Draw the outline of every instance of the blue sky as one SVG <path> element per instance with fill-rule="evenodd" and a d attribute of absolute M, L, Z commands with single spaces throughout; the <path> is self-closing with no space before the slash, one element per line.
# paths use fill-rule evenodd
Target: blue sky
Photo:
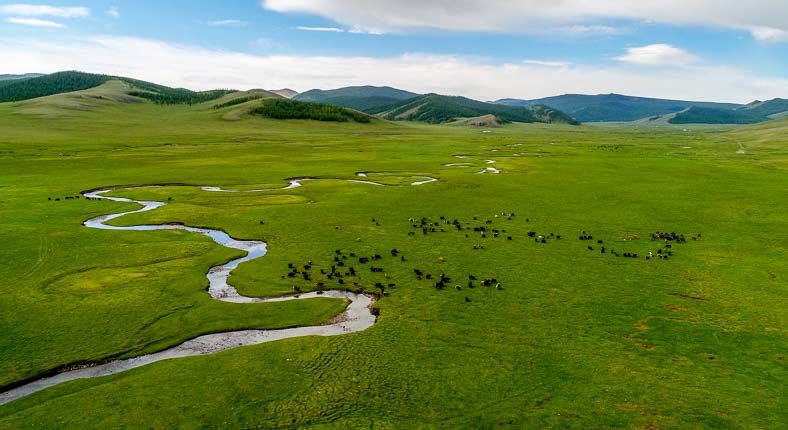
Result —
<path fill-rule="evenodd" d="M 415 91 L 459 94 L 486 100 L 507 97 L 531 98 L 568 93 L 622 93 L 656 97 L 745 102 L 758 98 L 788 97 L 788 2 L 769 0 L 639 0 L 635 3 L 616 0 L 484 0 L 346 0 L 126 1 L 73 0 L 38 3 L 0 3 L 0 73 L 47 72 L 69 69 L 130 76 L 166 84 L 199 89 L 229 87 L 242 89 L 289 87 L 298 90 L 368 84 L 397 86 Z"/>

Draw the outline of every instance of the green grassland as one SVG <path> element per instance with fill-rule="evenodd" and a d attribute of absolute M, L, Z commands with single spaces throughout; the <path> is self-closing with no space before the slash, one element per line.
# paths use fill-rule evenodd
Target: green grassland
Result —
<path fill-rule="evenodd" d="M 116 219 L 118 225 L 173 222 L 223 229 L 236 238 L 266 240 L 268 256 L 241 265 L 230 279 L 242 294 L 268 296 L 293 292 L 286 264 L 313 261 L 316 269 L 330 267 L 336 248 L 359 255 L 381 254 L 385 276 L 356 263 L 364 290 L 376 293 L 375 282 L 396 283 L 375 306 L 381 310 L 377 324 L 366 331 L 332 338 L 297 338 L 200 357 L 164 361 L 108 377 L 70 382 L 0 406 L 0 428 L 616 428 L 781 428 L 788 419 L 786 395 L 788 340 L 788 229 L 788 122 L 780 121 L 729 131 L 510 124 L 484 134 L 480 128 L 391 123 L 373 119 L 370 123 L 276 120 L 242 113 L 258 100 L 214 109 L 215 101 L 190 106 L 95 101 L 75 109 L 62 95 L 36 105 L 0 103 L 0 228 L 3 234 L 0 271 L 0 386 L 9 386 L 66 366 L 158 351 L 200 334 L 244 328 L 273 328 L 322 323 L 342 311 L 343 303 L 328 299 L 247 305 L 214 302 L 206 293 L 205 270 L 238 255 L 204 238 L 178 231 L 136 232 L 90 230 L 80 224 L 89 217 L 134 208 L 132 204 L 69 198 L 84 190 L 115 185 L 180 184 L 155 188 L 117 191 L 112 195 L 170 201 L 164 208 Z M 408 218 L 440 218 L 507 231 L 497 238 L 440 224 L 433 234 L 414 229 Z M 671 260 L 641 258 L 661 246 L 648 233 L 669 230 L 701 239 L 673 245 Z M 286 178 L 307 176 L 326 180 L 305 182 L 302 188 L 261 193 L 210 193 L 197 188 L 206 185 L 242 190 L 284 186 Z M 437 290 L 432 280 L 417 280 L 412 269 L 450 276 L 464 288 Z M 469 275 L 498 278 L 504 289 L 467 285 Z M 348 182 L 358 172 L 370 172 L 368 179 L 392 185 L 384 187 Z M 409 176 L 439 177 L 439 182 L 411 187 Z M 475 174 L 492 158 L 502 174 Z M 549 235 L 546 244 L 534 243 L 527 232 Z M 638 253 L 640 258 L 613 257 L 611 251 Z M 474 163 L 468 167 L 442 165 L 461 161 Z M 457 160 L 456 154 L 467 154 L 479 160 Z M 594 241 L 577 240 L 585 229 Z M 396 247 L 406 261 L 388 255 Z M 512 221 L 494 214 L 515 212 Z"/>

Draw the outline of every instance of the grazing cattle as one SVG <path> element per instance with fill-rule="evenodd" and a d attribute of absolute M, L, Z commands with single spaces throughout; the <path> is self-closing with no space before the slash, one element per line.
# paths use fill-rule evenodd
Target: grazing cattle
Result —
<path fill-rule="evenodd" d="M 603 244 L 603 241 L 602 240 L 598 240 L 597 243 L 599 244 Z"/>
<path fill-rule="evenodd" d="M 445 288 L 445 284 L 442 282 L 437 282 L 435 285 L 436 288 L 440 290 L 444 289 Z"/>
<path fill-rule="evenodd" d="M 502 283 L 497 283 L 496 285 L 496 289 L 498 290 L 502 290 L 503 288 L 501 284 Z"/>
<path fill-rule="evenodd" d="M 302 291 L 300 287 L 296 285 L 293 285 L 292 287 L 295 292 L 300 293 Z"/>
<path fill-rule="evenodd" d="M 455 285 L 455 289 L 458 291 L 462 290 L 462 287 L 459 285 Z"/>
<path fill-rule="evenodd" d="M 401 258 L 402 263 L 403 262 L 407 261 L 403 255 Z"/>
<path fill-rule="evenodd" d="M 472 275 L 469 275 L 469 280 L 477 280 L 477 279 L 474 275 L 470 274 Z"/>
<path fill-rule="evenodd" d="M 472 281 L 469 281 L 468 284 L 468 288 L 473 288 L 475 287 Z"/>
<path fill-rule="evenodd" d="M 602 246 L 601 249 L 601 253 L 604 253 L 602 254 L 606 253 L 606 250 L 604 246 Z"/>
<path fill-rule="evenodd" d="M 561 235 L 557 235 L 556 238 L 556 239 L 560 240 L 562 238 Z"/>
<path fill-rule="evenodd" d="M 293 269 L 294 267 L 293 263 L 288 263 L 288 268 Z"/>
<path fill-rule="evenodd" d="M 338 249 L 334 251 L 336 252 L 335 253 L 339 255 L 340 253 L 341 255 L 342 251 Z"/>
<path fill-rule="evenodd" d="M 492 282 L 490 279 L 485 279 L 481 281 L 481 285 L 484 286 L 491 286 Z"/>
<path fill-rule="evenodd" d="M 425 278 L 429 280 L 433 279 L 432 278 L 432 274 L 426 274 Z"/>
<path fill-rule="evenodd" d="M 465 302 L 471 302 L 471 299 L 469 297 L 465 297 Z"/>
<path fill-rule="evenodd" d="M 509 241 L 513 240 L 512 236 L 508 236 L 507 239 L 507 240 L 511 240 Z"/>
<path fill-rule="evenodd" d="M 365 257 L 360 257 L 359 259 L 359 263 L 364 264 L 368 263 L 369 262 L 369 258 Z"/>
<path fill-rule="evenodd" d="M 593 251 L 593 247 L 592 246 L 588 246 L 587 249 L 591 251 Z"/>

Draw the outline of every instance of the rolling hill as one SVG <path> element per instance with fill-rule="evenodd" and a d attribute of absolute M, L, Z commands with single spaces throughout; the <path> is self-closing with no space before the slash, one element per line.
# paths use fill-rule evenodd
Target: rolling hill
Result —
<path fill-rule="evenodd" d="M 649 117 L 653 117 L 680 112 L 691 107 L 710 108 L 730 111 L 742 107 L 737 104 L 687 101 L 636 97 L 616 94 L 586 95 L 573 94 L 557 96 L 533 100 L 501 99 L 494 103 L 509 106 L 531 106 L 537 104 L 542 104 L 564 112 L 581 122 L 633 121 Z"/>
<path fill-rule="evenodd" d="M 527 123 L 535 122 L 576 124 L 576 121 L 564 113 L 546 106 L 540 105 L 525 107 L 497 105 L 456 96 L 446 96 L 435 94 L 427 94 L 375 109 L 366 111 L 388 120 L 401 120 L 416 121 L 436 124 L 452 122 L 463 119 L 475 118 L 492 115 L 498 123 L 522 122 Z"/>
<path fill-rule="evenodd" d="M 100 86 L 110 81 L 120 81 L 130 85 L 129 95 L 150 100 L 162 104 L 193 104 L 213 100 L 233 92 L 232 90 L 217 90 L 197 92 L 186 89 L 169 87 L 139 80 L 123 77 L 94 74 L 72 71 L 66 71 L 34 78 L 5 81 L 0 85 L 0 102 L 16 102 L 95 88 Z"/>
<path fill-rule="evenodd" d="M 321 90 L 315 89 L 299 94 L 292 99 L 305 102 L 315 102 L 350 108 L 367 112 L 373 110 L 383 107 L 395 104 L 400 101 L 410 99 L 418 96 L 418 94 L 389 87 L 360 86 L 328 90 Z"/>

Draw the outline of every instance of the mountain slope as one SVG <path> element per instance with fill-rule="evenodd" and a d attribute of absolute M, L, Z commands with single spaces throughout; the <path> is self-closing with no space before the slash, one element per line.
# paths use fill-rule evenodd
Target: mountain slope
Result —
<path fill-rule="evenodd" d="M 749 104 L 736 110 L 738 112 L 745 112 L 752 115 L 771 118 L 785 116 L 786 112 L 788 112 L 788 99 L 783 99 L 777 98 L 765 102 L 757 101 Z"/>
<path fill-rule="evenodd" d="M 754 102 L 734 110 L 729 110 L 699 107 L 694 106 L 677 114 L 667 122 L 673 124 L 753 124 L 767 121 L 788 115 L 788 100 L 784 99 L 774 99 L 764 102 Z"/>
<path fill-rule="evenodd" d="M 299 93 L 298 92 L 288 88 L 282 88 L 284 89 L 274 90 L 269 90 L 270 93 L 273 93 L 285 98 L 289 99 L 293 99 L 295 97 L 299 95 Z"/>
<path fill-rule="evenodd" d="M 162 104 L 185 103 L 190 104 L 213 100 L 231 92 L 230 90 L 218 90 L 198 92 L 180 88 L 172 88 L 152 83 L 129 78 L 69 71 L 55 73 L 34 78 L 4 81 L 0 85 L 0 102 L 16 102 L 54 95 L 74 92 L 94 88 L 113 80 L 124 82 L 132 86 L 128 93 L 133 96 L 147 99 Z"/>
<path fill-rule="evenodd" d="M 373 110 L 377 108 L 394 104 L 400 101 L 410 99 L 419 95 L 418 94 L 390 87 L 360 86 L 348 87 L 331 90 L 311 90 L 297 95 L 293 99 L 298 101 L 322 103 L 351 108 L 364 111 Z"/>
<path fill-rule="evenodd" d="M 541 105 L 526 107 L 505 106 L 482 102 L 462 97 L 433 94 L 428 94 L 376 109 L 367 111 L 387 120 L 404 120 L 424 122 L 436 124 L 452 122 L 466 118 L 474 118 L 493 115 L 499 123 L 522 122 L 530 123 L 537 122 L 576 124 L 572 118 L 560 111 Z"/>
<path fill-rule="evenodd" d="M 531 100 L 505 99 L 499 100 L 494 103 L 510 106 L 531 106 L 537 104 L 543 104 L 562 111 L 583 122 L 618 121 L 632 121 L 648 117 L 654 117 L 679 112 L 693 106 L 726 110 L 732 110 L 742 106 L 737 104 L 687 101 L 637 97 L 614 94 L 590 95 L 568 94 L 560 96 Z"/>

